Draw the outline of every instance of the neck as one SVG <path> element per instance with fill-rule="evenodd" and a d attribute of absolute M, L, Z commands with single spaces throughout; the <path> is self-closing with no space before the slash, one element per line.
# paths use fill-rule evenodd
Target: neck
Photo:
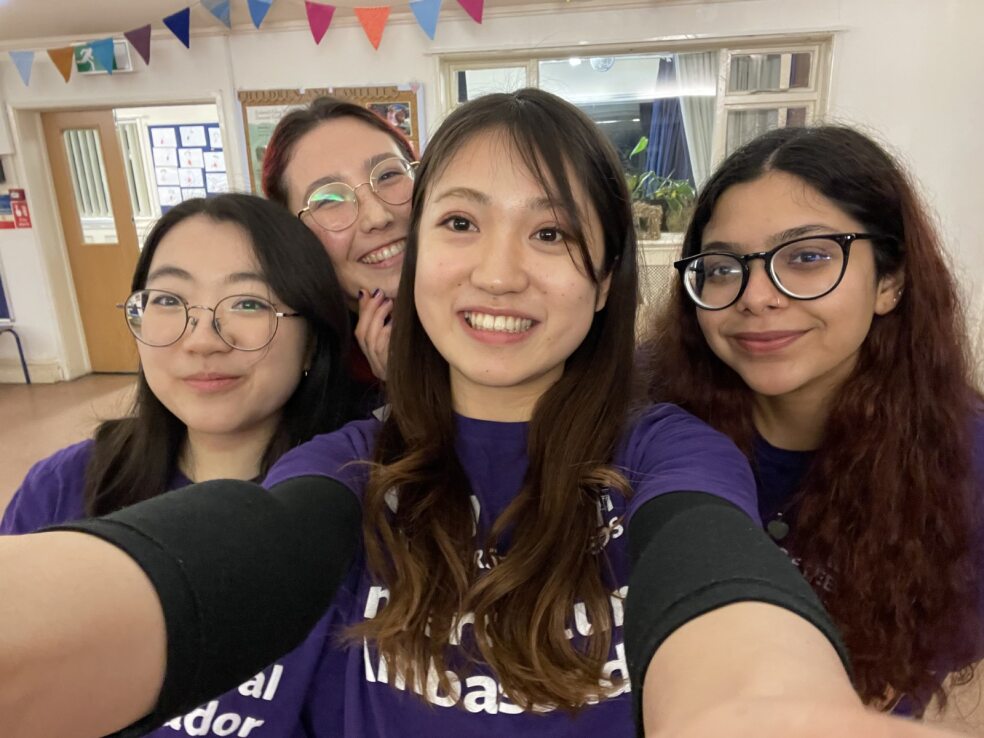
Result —
<path fill-rule="evenodd" d="M 527 422 L 531 420 L 535 406 L 540 398 L 559 378 L 562 372 L 553 372 L 516 386 L 502 387 L 492 387 L 475 385 L 459 375 L 452 368 L 451 373 L 451 388 L 453 409 L 458 414 L 472 419 L 502 422 Z"/>
<path fill-rule="evenodd" d="M 772 445 L 786 450 L 797 451 L 814 450 L 820 446 L 828 414 L 828 397 L 810 397 L 805 392 L 777 397 L 756 395 L 753 413 L 753 419 L 756 429 L 761 436 Z"/>
<path fill-rule="evenodd" d="M 260 473 L 261 461 L 279 418 L 275 418 L 264 426 L 237 433 L 213 434 L 188 429 L 186 440 L 179 459 L 179 468 L 191 480 L 197 483 L 217 479 L 229 479 L 248 480 L 256 478 Z"/>

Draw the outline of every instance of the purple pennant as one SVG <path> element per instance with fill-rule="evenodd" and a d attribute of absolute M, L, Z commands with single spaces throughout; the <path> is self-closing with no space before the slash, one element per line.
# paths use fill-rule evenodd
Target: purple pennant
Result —
<path fill-rule="evenodd" d="M 436 27 L 441 6 L 441 0 L 416 0 L 410 3 L 410 7 L 417 21 L 421 28 L 432 41 L 435 37 Z"/>
<path fill-rule="evenodd" d="M 142 27 L 124 33 L 125 38 L 128 40 L 148 66 L 150 62 L 150 50 L 151 32 L 152 28 L 150 23 Z"/>
<path fill-rule="evenodd" d="M 190 7 L 187 7 L 182 10 L 167 17 L 163 18 L 163 22 L 182 43 L 188 48 L 190 48 Z"/>
<path fill-rule="evenodd" d="M 248 5 L 251 17 L 255 27 L 259 29 L 261 25 L 272 5 L 273 0 L 248 0 Z"/>
<path fill-rule="evenodd" d="M 32 49 L 28 51 L 10 51 L 9 55 L 15 66 L 25 86 L 29 86 L 33 62 L 35 53 Z"/>
<path fill-rule="evenodd" d="M 113 38 L 106 38 L 95 41 L 91 41 L 89 45 L 92 51 L 95 62 L 111 75 L 113 73 L 114 61 Z"/>

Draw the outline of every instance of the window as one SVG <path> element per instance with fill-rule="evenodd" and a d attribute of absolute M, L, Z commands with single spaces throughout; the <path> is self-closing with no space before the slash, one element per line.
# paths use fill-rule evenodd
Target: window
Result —
<path fill-rule="evenodd" d="M 664 293 L 672 267 L 697 190 L 724 157 L 755 136 L 772 128 L 810 124 L 824 108 L 829 65 L 830 36 L 749 42 L 745 39 L 711 43 L 704 41 L 626 52 L 603 48 L 579 47 L 566 54 L 553 50 L 541 54 L 453 55 L 441 57 L 447 110 L 489 92 L 509 92 L 527 85 L 547 90 L 577 105 L 602 129 L 619 153 L 631 192 L 642 252 L 645 299 L 651 303 Z"/>

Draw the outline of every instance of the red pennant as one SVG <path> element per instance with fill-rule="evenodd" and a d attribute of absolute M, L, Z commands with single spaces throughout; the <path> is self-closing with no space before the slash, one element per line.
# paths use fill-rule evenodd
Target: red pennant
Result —
<path fill-rule="evenodd" d="M 381 40 L 384 28 L 387 22 L 390 12 L 390 6 L 379 6 L 375 7 L 353 8 L 367 36 L 374 47 L 378 50 Z"/>
<path fill-rule="evenodd" d="M 459 4 L 477 23 L 481 24 L 483 19 L 484 0 L 458 0 Z"/>
<path fill-rule="evenodd" d="M 74 47 L 68 47 L 48 49 L 47 52 L 52 61 L 65 80 L 65 83 L 69 81 L 74 63 Z"/>
<path fill-rule="evenodd" d="M 335 10 L 335 6 L 329 5 L 323 5 L 305 0 L 306 11 L 310 29 L 316 43 L 319 45 L 331 23 Z"/>
<path fill-rule="evenodd" d="M 125 32 L 124 36 L 149 66 L 150 59 L 151 25 L 149 24 L 142 27 Z"/>

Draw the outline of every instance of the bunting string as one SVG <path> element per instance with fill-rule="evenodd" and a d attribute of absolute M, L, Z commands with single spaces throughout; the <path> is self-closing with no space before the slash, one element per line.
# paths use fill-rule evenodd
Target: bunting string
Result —
<path fill-rule="evenodd" d="M 406 3 L 347 8 L 353 12 L 373 49 L 379 50 L 386 24 L 394 7 L 409 7 L 419 27 L 429 39 L 434 40 L 442 7 L 442 0 L 411 0 Z M 65 47 L 43 49 L 67 84 L 76 68 L 76 59 L 92 60 L 95 70 L 112 74 L 114 70 L 114 36 L 89 41 L 85 44 Z M 161 19 L 162 23 L 186 48 L 190 49 L 191 9 L 197 5 L 202 7 L 219 23 L 232 30 L 231 0 L 199 0 Z M 307 21 L 315 44 L 320 45 L 336 15 L 337 6 L 315 0 L 304 0 Z M 149 67 L 151 60 L 152 22 L 120 33 Z M 25 86 L 30 86 L 37 49 L 10 50 L 8 54 Z M 244 0 L 255 29 L 260 29 L 274 3 L 282 0 Z M 484 0 L 457 0 L 459 6 L 476 23 L 483 23 Z"/>

